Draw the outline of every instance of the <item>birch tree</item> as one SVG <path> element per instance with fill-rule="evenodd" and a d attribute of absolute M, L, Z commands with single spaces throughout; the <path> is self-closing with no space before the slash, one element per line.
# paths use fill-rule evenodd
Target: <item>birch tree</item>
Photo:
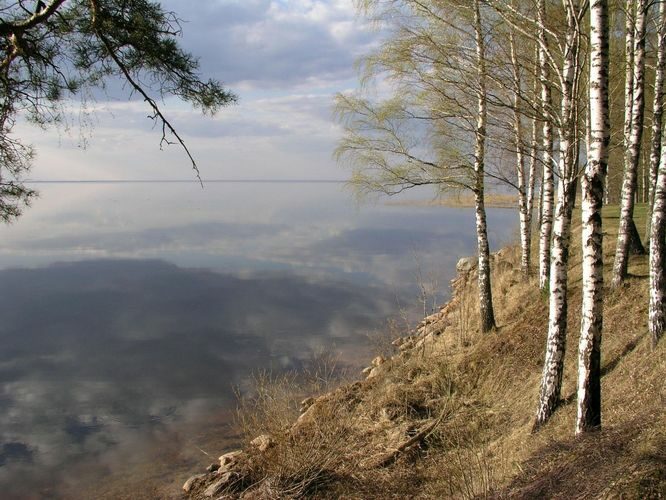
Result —
<path fill-rule="evenodd" d="M 662 154 L 657 179 L 654 190 L 654 201 L 652 209 L 652 217 L 650 239 L 649 278 L 649 330 L 651 335 L 653 347 L 656 347 L 663 335 L 666 328 L 666 145 L 662 145 Z"/>
<path fill-rule="evenodd" d="M 509 39 L 512 80 L 512 92 L 513 96 L 512 103 L 513 137 L 514 142 L 518 199 L 521 257 L 521 272 L 526 279 L 529 275 L 531 264 L 531 231 L 533 207 L 533 196 L 538 146 L 537 141 L 537 118 L 532 116 L 532 123 L 529 156 L 526 153 L 523 120 L 525 113 L 523 102 L 525 98 L 525 92 L 523 88 L 522 65 L 518 55 L 515 29 L 510 26 Z M 526 169 L 526 163 L 529 158 L 529 168 Z"/>
<path fill-rule="evenodd" d="M 657 62 L 655 70 L 652 128 L 650 151 L 650 159 L 648 177 L 648 210 L 646 219 L 647 221 L 647 239 L 651 237 L 651 217 L 659 165 L 661 157 L 662 129 L 664 106 L 664 79 L 666 75 L 666 2 L 662 1 L 659 5 L 657 17 Z"/>
<path fill-rule="evenodd" d="M 487 123 L 487 91 L 486 82 L 487 78 L 485 36 L 481 17 L 480 0 L 474 0 L 474 29 L 476 56 L 476 69 L 478 81 L 477 90 L 477 125 L 474 132 L 475 138 L 474 161 L 475 182 L 474 189 L 477 241 L 479 301 L 481 332 L 488 332 L 496 327 L 492 299 L 492 292 L 490 270 L 490 254 L 487 233 L 487 227 L 484 192 L 485 188 L 485 154 Z"/>
<path fill-rule="evenodd" d="M 539 157 L 540 150 L 539 147 L 540 133 L 539 128 L 540 122 L 535 116 L 532 120 L 530 148 L 530 156 L 528 172 L 528 178 L 529 180 L 527 192 L 528 220 L 527 224 L 529 233 L 528 238 L 529 244 L 527 260 L 530 266 L 532 265 L 532 251 L 531 251 L 533 231 L 535 203 L 535 197 L 538 173 Z M 538 103 L 536 109 L 540 109 Z M 538 80 L 536 80 L 536 85 L 538 85 Z"/>
<path fill-rule="evenodd" d="M 608 0 L 592 0 L 590 10 L 589 133 L 587 163 L 582 179 L 582 250 L 583 256 L 582 271 L 583 293 L 581 330 L 578 357 L 578 378 L 576 435 L 601 426 L 601 344 L 603 321 L 603 255 L 602 208 L 610 138 L 610 119 L 608 85 L 609 65 Z"/>
<path fill-rule="evenodd" d="M 524 272 L 529 274 L 532 264 L 532 246 L 535 190 L 537 175 L 537 167 L 539 163 L 539 133 L 540 119 L 543 115 L 543 108 L 539 100 L 539 91 L 540 87 L 539 78 L 538 51 L 538 45 L 535 45 L 534 71 L 534 83 L 533 96 L 536 103 L 535 108 L 538 116 L 531 116 L 531 132 L 528 177 L 526 200 L 527 208 L 527 216 L 526 225 L 527 233 L 525 237 L 526 243 L 524 250 L 524 255 L 521 260 Z M 541 208 L 539 211 L 539 222 L 540 220 Z"/>
<path fill-rule="evenodd" d="M 625 166 L 621 197 L 621 207 L 612 281 L 613 288 L 619 286 L 627 275 L 629 255 L 632 244 L 641 251 L 640 238 L 633 219 L 633 215 L 643 128 L 645 100 L 644 98 L 646 21 L 648 5 L 647 0 L 627 0 L 626 7 L 627 16 L 626 29 L 627 40 L 626 45 L 627 54 L 626 59 L 627 68 L 626 72 L 625 129 Z"/>
<path fill-rule="evenodd" d="M 566 17 L 566 34 L 563 52 L 563 63 L 560 83 L 562 98 L 558 129 L 559 133 L 559 171 L 558 200 L 555 212 L 551 260 L 549 296 L 549 321 L 546 351 L 538 407 L 534 426 L 535 430 L 541 427 L 550 417 L 560 403 L 560 398 L 567 330 L 568 290 L 568 269 L 572 211 L 575 197 L 579 150 L 579 98 L 580 78 L 582 73 L 581 48 L 581 26 L 588 3 L 575 0 L 563 0 Z"/>
<path fill-rule="evenodd" d="M 539 83 L 536 44 L 532 38 L 522 33 L 512 24 L 493 27 L 490 71 L 486 71 L 488 83 L 488 119 L 493 133 L 487 135 L 487 141 L 490 147 L 490 162 L 502 165 L 496 172 L 485 174 L 490 178 L 516 190 L 521 254 L 521 271 L 524 278 L 528 278 L 531 268 L 532 221 L 534 208 L 534 194 L 537 166 L 539 162 L 539 131 L 543 115 L 539 100 L 540 87 Z M 511 10 L 526 15 L 532 9 L 513 0 L 509 0 Z M 492 10 L 488 9 L 490 16 L 498 17 Z M 498 5 L 492 5 L 496 10 Z M 510 164 L 510 168 L 503 167 Z"/>
<path fill-rule="evenodd" d="M 545 290 L 549 287 L 550 273 L 550 256 L 553 216 L 554 199 L 553 130 L 552 122 L 548 117 L 552 109 L 552 95 L 550 75 L 549 44 L 545 26 L 546 20 L 546 0 L 538 0 L 537 18 L 538 44 L 539 50 L 538 55 L 541 86 L 541 106 L 547 118 L 543 121 L 542 139 L 543 163 L 541 197 L 539 248 L 539 286 L 541 290 Z"/>
<path fill-rule="evenodd" d="M 485 204 L 486 154 L 488 127 L 486 32 L 481 1 L 467 2 L 422 2 L 418 0 L 368 0 L 360 7 L 363 13 L 374 16 L 394 28 L 393 34 L 378 51 L 365 58 L 366 78 L 385 77 L 395 91 L 390 97 L 374 102 L 362 96 L 338 95 L 336 101 L 336 110 L 345 128 L 345 133 L 336 150 L 336 158 L 351 163 L 353 187 L 360 193 L 379 192 L 391 195 L 416 186 L 431 185 L 441 190 L 466 190 L 474 194 L 477 237 L 480 330 L 486 332 L 495 328 L 490 269 L 490 261 Z"/>
<path fill-rule="evenodd" d="M 538 0 L 529 4 L 504 0 L 486 0 L 496 13 L 509 27 L 508 43 L 510 50 L 512 73 L 509 78 L 513 81 L 512 90 L 514 99 L 512 103 L 503 103 L 503 107 L 513 109 L 512 119 L 517 182 L 515 186 L 519 195 L 519 211 L 521 218 L 521 265 L 523 273 L 527 273 L 531 256 L 527 241 L 531 241 L 531 222 L 534 193 L 535 172 L 538 165 L 543 165 L 539 198 L 539 282 L 542 289 L 548 286 L 550 271 L 550 256 L 554 203 L 554 171 L 558 169 L 554 161 L 553 149 L 554 141 L 554 123 L 559 122 L 559 111 L 553 105 L 553 90 L 561 85 L 557 78 L 552 80 L 553 70 L 559 71 L 556 57 L 551 50 L 552 39 L 559 45 L 559 34 L 549 26 L 549 19 L 546 0 Z M 534 94 L 530 95 L 521 85 L 521 68 L 536 65 Z M 516 57 L 516 36 L 521 36 L 521 45 L 525 43 L 535 48 L 536 57 L 526 63 Z M 522 118 L 532 121 L 529 156 L 526 150 Z M 530 164 L 527 172 L 522 160 L 528 155 Z"/>

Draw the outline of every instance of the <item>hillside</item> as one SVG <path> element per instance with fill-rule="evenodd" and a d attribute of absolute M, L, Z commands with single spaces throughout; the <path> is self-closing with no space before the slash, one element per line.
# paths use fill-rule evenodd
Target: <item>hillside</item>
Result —
<path fill-rule="evenodd" d="M 263 382 L 256 398 L 245 402 L 240 422 L 246 441 L 243 452 L 224 456 L 222 469 L 200 475 L 190 482 L 189 498 L 283 498 L 287 497 L 348 498 L 482 498 L 664 498 L 666 494 L 666 354 L 664 342 L 652 351 L 647 333 L 647 257 L 633 256 L 630 269 L 632 276 L 620 290 L 606 293 L 602 354 L 603 430 L 580 439 L 574 439 L 576 362 L 581 290 L 579 230 L 575 227 L 570 278 L 569 336 L 563 390 L 565 401 L 552 420 L 537 434 L 531 434 L 544 354 L 548 303 L 534 281 L 524 282 L 519 275 L 517 249 L 506 248 L 493 255 L 494 296 L 498 325 L 497 333 L 482 335 L 476 331 L 475 270 L 461 273 L 452 284 L 452 300 L 422 323 L 416 331 L 395 341 L 395 354 L 376 358 L 363 380 L 347 383 L 314 399 L 303 401 L 299 417 L 300 390 L 290 392 L 287 380 Z M 611 263 L 617 219 L 606 216 L 606 263 Z M 639 210 L 638 228 L 645 227 Z M 617 213 L 617 207 L 609 207 L 606 214 Z"/>

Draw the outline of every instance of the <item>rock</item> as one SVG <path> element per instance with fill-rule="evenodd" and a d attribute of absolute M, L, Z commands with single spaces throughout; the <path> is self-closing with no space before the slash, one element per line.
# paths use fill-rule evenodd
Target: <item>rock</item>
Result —
<path fill-rule="evenodd" d="M 495 252 L 495 255 L 499 258 L 504 258 L 510 255 L 511 251 L 511 248 L 509 247 L 504 247 Z"/>
<path fill-rule="evenodd" d="M 216 481 L 209 486 L 204 492 L 204 496 L 210 498 L 215 496 L 222 492 L 226 488 L 236 480 L 237 476 L 234 472 L 226 472 Z"/>
<path fill-rule="evenodd" d="M 406 341 L 399 347 L 400 351 L 405 351 L 410 349 L 414 346 L 414 342 L 413 339 L 410 339 Z"/>
<path fill-rule="evenodd" d="M 427 326 L 439 320 L 440 319 L 440 315 L 439 313 L 435 313 L 428 316 L 427 316 L 420 322 L 420 326 Z"/>
<path fill-rule="evenodd" d="M 477 266 L 477 259 L 474 257 L 465 257 L 460 259 L 456 265 L 456 270 L 460 273 L 468 273 Z"/>
<path fill-rule="evenodd" d="M 302 423 L 312 421 L 314 417 L 313 418 L 314 414 L 315 406 L 313 405 L 305 412 L 298 417 L 296 423 Z"/>
<path fill-rule="evenodd" d="M 220 467 L 221 465 L 218 463 L 211 463 L 206 469 L 207 472 L 213 472 L 217 471 Z"/>
<path fill-rule="evenodd" d="M 395 347 L 400 347 L 405 341 L 405 339 L 401 337 L 399 337 L 391 342 L 391 345 Z"/>
<path fill-rule="evenodd" d="M 372 366 L 377 367 L 385 363 L 386 359 L 382 356 L 376 356 L 372 361 Z"/>
<path fill-rule="evenodd" d="M 276 444 L 273 439 L 269 434 L 263 434 L 253 439 L 250 443 L 253 446 L 257 448 L 260 452 L 264 452 Z"/>
<path fill-rule="evenodd" d="M 306 426 L 311 423 L 315 420 L 315 410 L 318 405 L 313 405 L 298 417 L 296 421 L 292 426 L 290 430 L 292 435 L 298 435 L 302 430 Z"/>
<path fill-rule="evenodd" d="M 316 401 L 314 397 L 309 397 L 300 402 L 300 413 L 303 413 L 312 406 L 315 402 Z"/>
<path fill-rule="evenodd" d="M 228 468 L 238 462 L 238 460 L 242 454 L 242 450 L 234 450 L 236 451 L 229 452 L 219 457 L 220 466 L 224 468 L 224 467 Z"/>
<path fill-rule="evenodd" d="M 187 479 L 182 488 L 185 493 L 186 491 L 186 493 L 190 492 L 193 487 L 199 481 L 204 478 L 208 474 L 197 474 Z"/>
<path fill-rule="evenodd" d="M 441 322 L 444 318 L 446 314 L 439 313 L 435 313 L 425 318 L 419 325 L 416 330 L 416 337 L 423 337 L 426 333 L 430 333 L 433 329 L 437 327 L 437 323 Z"/>
<path fill-rule="evenodd" d="M 367 367 L 362 370 L 362 374 L 366 376 L 372 371 L 373 367 L 372 366 L 368 366 L 370 367 Z"/>
<path fill-rule="evenodd" d="M 387 360 L 382 356 L 378 356 L 372 360 L 372 366 L 367 368 L 369 369 L 367 375 L 367 379 L 375 377 L 380 373 L 385 371 L 390 370 L 390 364 L 386 362 Z"/>

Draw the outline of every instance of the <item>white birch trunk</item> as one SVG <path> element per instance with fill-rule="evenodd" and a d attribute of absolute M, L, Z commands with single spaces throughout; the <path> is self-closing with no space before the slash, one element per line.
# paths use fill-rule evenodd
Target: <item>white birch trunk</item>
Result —
<path fill-rule="evenodd" d="M 625 9 L 625 85 L 624 122 L 623 137 L 625 152 L 629 149 L 632 124 L 633 93 L 634 89 L 634 59 L 635 49 L 634 45 L 635 33 L 635 0 L 626 0 Z"/>
<path fill-rule="evenodd" d="M 490 255 L 488 239 L 484 195 L 484 189 L 485 175 L 484 171 L 487 112 L 485 45 L 480 8 L 480 0 L 474 0 L 474 27 L 475 31 L 478 79 L 477 97 L 478 101 L 478 115 L 475 136 L 474 168 L 475 174 L 475 207 L 478 254 L 478 286 L 481 332 L 488 332 L 495 328 L 495 322 L 492 298 L 490 264 Z"/>
<path fill-rule="evenodd" d="M 539 222 L 539 229 L 541 224 L 542 219 L 543 207 L 543 178 L 540 183 L 538 185 L 538 194 L 537 219 Z"/>
<path fill-rule="evenodd" d="M 630 107 L 625 109 L 625 136 L 627 140 L 625 147 L 625 166 L 621 197 L 621 206 L 620 219 L 613 271 L 612 286 L 616 287 L 620 285 L 627 275 L 630 248 L 630 244 L 635 243 L 637 232 L 633 218 L 641 143 L 643 130 L 644 108 L 645 50 L 645 28 L 647 8 L 647 0 L 627 0 L 627 9 L 636 4 L 635 21 L 631 30 L 627 22 L 627 36 L 633 32 L 633 82 Z"/>
<path fill-rule="evenodd" d="M 519 223 L 521 252 L 521 272 L 526 279 L 529 275 L 530 259 L 530 229 L 529 231 L 530 220 L 528 208 L 528 198 L 525 165 L 525 158 L 523 140 L 523 133 L 522 118 L 520 109 L 521 105 L 521 80 L 520 67 L 516 51 L 515 33 L 512 28 L 509 39 L 512 68 L 513 84 L 513 125 L 516 169 L 518 192 Z"/>
<path fill-rule="evenodd" d="M 610 138 L 610 123 L 608 86 L 609 56 L 608 23 L 608 0 L 593 0 L 590 9 L 590 57 L 588 162 L 582 180 L 582 212 L 583 290 L 581 331 L 579 343 L 578 364 L 577 416 L 576 435 L 597 428 L 601 425 L 601 344 L 603 320 L 603 257 L 602 208 Z"/>
<path fill-rule="evenodd" d="M 564 356 L 566 348 L 566 337 L 568 302 L 567 297 L 568 263 L 571 227 L 571 217 L 573 205 L 575 184 L 561 180 L 559 184 L 558 201 L 555 212 L 555 218 L 553 230 L 553 246 L 551 254 L 551 262 L 549 294 L 549 321 L 546 351 L 537 415 L 534 427 L 535 431 L 545 423 L 559 405 L 564 364 Z"/>
<path fill-rule="evenodd" d="M 535 431 L 548 420 L 560 403 L 560 398 L 566 343 L 567 317 L 568 267 L 572 212 L 575 199 L 577 152 L 577 105 L 575 93 L 577 79 L 581 69 L 577 66 L 579 51 L 580 34 L 578 19 L 580 8 L 577 0 L 565 1 L 567 13 L 567 31 L 562 78 L 561 126 L 560 133 L 560 179 L 558 193 L 558 203 L 556 208 L 551 257 L 550 285 L 549 324 L 546 351 L 538 408 L 534 427 Z"/>
<path fill-rule="evenodd" d="M 532 262 L 532 236 L 534 212 L 535 185 L 536 183 L 539 133 L 539 124 L 537 119 L 533 117 L 532 124 L 529 167 L 528 171 L 527 200 L 527 236 L 526 238 L 528 242 L 526 259 L 528 272 L 531 272 Z"/>
<path fill-rule="evenodd" d="M 541 191 L 541 197 L 539 251 L 539 283 L 540 289 L 545 290 L 548 286 L 550 278 L 550 255 L 552 232 L 554 199 L 553 150 L 553 129 L 550 117 L 552 110 L 552 94 L 550 86 L 550 72 L 546 49 L 548 42 L 544 26 L 546 15 L 545 0 L 539 0 L 538 11 L 539 35 L 539 58 L 541 89 L 541 107 L 545 118 L 543 124 L 542 138 L 543 160 L 543 169 Z"/>
<path fill-rule="evenodd" d="M 531 133 L 528 176 L 527 185 L 527 242 L 528 240 L 526 257 L 528 273 L 531 273 L 532 263 L 532 243 L 534 212 L 534 206 L 535 190 L 539 149 L 539 121 L 536 116 L 531 119 Z M 538 101 L 538 96 L 540 89 L 538 55 L 538 45 L 536 45 L 534 55 L 534 82 L 533 95 L 537 103 L 536 108 L 540 111 L 540 115 L 543 115 L 543 110 L 541 110 Z"/>
<path fill-rule="evenodd" d="M 651 144 L 650 157 L 650 164 L 648 174 L 648 198 L 647 196 L 648 209 L 646 221 L 646 230 L 647 238 L 651 238 L 651 222 L 652 207 L 654 203 L 654 195 L 661 156 L 662 140 L 662 129 L 664 105 L 664 82 L 666 74 L 666 2 L 660 2 L 657 23 L 658 30 L 657 53 L 657 63 L 655 71 L 655 77 Z"/>
<path fill-rule="evenodd" d="M 650 247 L 649 270 L 650 280 L 649 293 L 650 297 L 649 306 L 649 330 L 651 335 L 653 347 L 656 347 L 666 328 L 666 145 L 662 150 L 662 155 L 655 187 L 650 240 Z"/>

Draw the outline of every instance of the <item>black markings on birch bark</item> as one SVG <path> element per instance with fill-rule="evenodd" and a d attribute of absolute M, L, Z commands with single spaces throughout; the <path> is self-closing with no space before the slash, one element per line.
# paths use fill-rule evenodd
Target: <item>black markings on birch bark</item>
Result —
<path fill-rule="evenodd" d="M 644 117 L 645 41 L 645 29 L 647 9 L 648 5 L 647 0 L 627 0 L 627 21 L 626 26 L 628 39 L 633 38 L 633 46 L 627 40 L 627 80 L 625 90 L 629 93 L 629 84 L 632 83 L 630 97 L 625 96 L 625 166 L 621 197 L 621 209 L 612 281 L 613 288 L 619 286 L 625 278 L 627 273 L 631 239 L 636 246 L 636 238 L 631 238 L 632 232 L 635 237 L 637 233 L 633 219 L 634 205 Z M 635 22 L 631 23 L 631 13 Z"/>
<path fill-rule="evenodd" d="M 556 209 L 551 253 L 549 322 L 546 351 L 539 401 L 534 427 L 534 431 L 546 423 L 560 403 L 560 397 L 566 344 L 568 295 L 568 267 L 572 211 L 574 206 L 577 172 L 579 131 L 577 126 L 578 108 L 576 92 L 581 72 L 579 63 L 581 34 L 580 29 L 581 8 L 578 0 L 572 0 L 566 3 L 567 28 L 562 73 L 562 99 L 559 131 L 560 141 L 560 156 L 558 201 Z"/>
<path fill-rule="evenodd" d="M 530 156 L 528 174 L 527 197 L 527 220 L 526 224 L 527 230 L 527 234 L 526 238 L 527 242 L 526 250 L 527 274 L 531 273 L 532 261 L 532 233 L 534 206 L 534 198 L 537 170 L 537 164 L 539 144 L 539 122 L 535 116 L 532 120 L 532 125 L 530 149 Z M 536 71 L 534 85 L 535 83 L 534 95 L 538 95 L 538 86 L 539 84 Z M 538 71 L 538 67 L 534 68 Z M 539 108 L 537 103 L 537 109 Z"/>
<path fill-rule="evenodd" d="M 490 258 L 484 198 L 484 184 L 485 178 L 484 171 L 487 111 L 485 44 L 483 33 L 480 6 L 480 0 L 474 0 L 474 24 L 476 48 L 476 59 L 478 78 L 477 98 L 478 102 L 478 115 L 475 133 L 474 169 L 475 175 L 475 207 L 478 254 L 478 287 L 481 330 L 487 332 L 496 328 L 492 299 L 490 267 Z"/>
<path fill-rule="evenodd" d="M 652 207 L 654 203 L 654 197 L 662 146 L 662 129 L 664 105 L 664 81 L 666 74 L 666 2 L 660 2 L 657 21 L 657 63 L 655 71 L 655 76 L 652 127 L 651 147 L 650 152 L 650 162 L 648 174 L 648 210 L 646 220 L 646 236 L 649 240 L 651 236 Z"/>
<path fill-rule="evenodd" d="M 521 70 L 516 51 L 515 29 L 511 28 L 509 35 L 510 52 L 513 83 L 513 128 L 518 194 L 521 259 L 521 272 L 526 279 L 529 275 L 530 259 L 530 219 L 528 201 L 528 184 L 530 180 L 526 178 L 525 161 L 525 154 L 523 140 L 523 132 L 521 106 L 522 83 Z"/>
<path fill-rule="evenodd" d="M 649 317 L 648 321 L 653 347 L 656 347 L 663 335 L 666 328 L 666 145 L 663 145 L 661 160 L 655 187 L 650 239 L 649 278 Z"/>
<path fill-rule="evenodd" d="M 582 180 L 582 213 L 583 289 L 581 330 L 579 342 L 576 435 L 598 428 L 601 424 L 601 345 L 603 322 L 603 255 L 602 208 L 610 138 L 610 123 L 608 90 L 609 58 L 608 21 L 608 0 L 593 0 L 590 7 L 590 37 L 589 116 L 588 161 Z"/>
<path fill-rule="evenodd" d="M 546 9 L 545 0 L 539 0 L 538 8 L 539 40 L 539 58 L 541 89 L 541 104 L 545 119 L 543 123 L 542 139 L 543 159 L 543 168 L 540 205 L 539 270 L 539 285 L 542 290 L 546 290 L 550 279 L 550 256 L 553 217 L 554 194 L 553 155 L 553 126 L 550 117 L 552 110 L 552 93 L 550 85 L 550 76 L 549 63 L 546 51 L 548 41 L 545 29 Z"/>

